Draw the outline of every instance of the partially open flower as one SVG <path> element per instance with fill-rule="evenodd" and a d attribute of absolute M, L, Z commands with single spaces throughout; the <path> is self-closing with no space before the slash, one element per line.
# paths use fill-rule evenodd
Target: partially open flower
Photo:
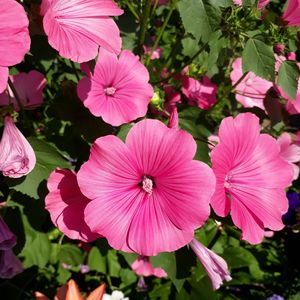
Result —
<path fill-rule="evenodd" d="M 0 144 L 0 171 L 6 176 L 14 178 L 18 178 L 26 175 L 31 172 L 35 165 L 36 161 L 36 157 L 34 152 L 30 144 L 18 129 L 14 123 L 12 117 L 6 116 L 4 120 L 4 128 L 2 138 Z"/>
<path fill-rule="evenodd" d="M 197 240 L 193 239 L 189 244 L 202 264 L 211 280 L 212 284 L 214 290 L 218 289 L 222 284 L 224 280 L 229 281 L 232 279 L 230 275 L 226 261 L 221 257 L 203 245 Z"/>

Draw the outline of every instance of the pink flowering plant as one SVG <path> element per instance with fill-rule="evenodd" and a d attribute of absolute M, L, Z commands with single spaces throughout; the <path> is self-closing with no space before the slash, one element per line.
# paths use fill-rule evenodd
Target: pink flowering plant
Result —
<path fill-rule="evenodd" d="M 165 299 L 298 299 L 300 295 L 300 181 L 299 177 L 300 157 L 300 0 L 0 0 L 0 299 L 78 300 Z"/>

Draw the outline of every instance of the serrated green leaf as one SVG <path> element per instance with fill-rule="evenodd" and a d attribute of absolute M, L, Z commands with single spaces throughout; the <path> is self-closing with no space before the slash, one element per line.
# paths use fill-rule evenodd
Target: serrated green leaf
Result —
<path fill-rule="evenodd" d="M 281 63 L 278 75 L 278 84 L 290 98 L 294 100 L 296 98 L 298 86 L 298 81 L 300 74 L 300 72 L 296 62 L 292 61 L 285 61 Z"/>
<path fill-rule="evenodd" d="M 267 45 L 263 42 L 255 38 L 250 38 L 247 42 L 244 49 L 242 56 L 243 68 L 243 73 L 250 71 L 254 72 L 258 76 L 267 80 L 271 81 L 275 81 L 275 59 L 272 47 Z"/>
<path fill-rule="evenodd" d="M 207 42 L 210 40 L 210 36 L 219 24 L 221 20 L 221 12 L 219 8 L 215 6 L 209 4 L 205 4 L 203 0 L 180 0 L 178 3 L 178 7 L 179 11 L 185 30 L 196 38 L 197 41 L 202 40 L 203 42 Z"/>

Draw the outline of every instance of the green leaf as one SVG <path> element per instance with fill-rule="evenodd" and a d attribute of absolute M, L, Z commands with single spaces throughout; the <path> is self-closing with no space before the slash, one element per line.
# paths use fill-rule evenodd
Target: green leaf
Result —
<path fill-rule="evenodd" d="M 88 260 L 88 264 L 91 270 L 92 270 L 106 274 L 107 270 L 106 269 L 106 259 L 101 253 L 97 247 L 93 247 L 89 253 Z"/>
<path fill-rule="evenodd" d="M 115 277 L 119 277 L 120 272 L 121 268 L 120 264 L 118 260 L 117 252 L 114 250 L 109 250 L 107 255 L 108 267 L 108 271 L 110 276 Z"/>
<path fill-rule="evenodd" d="M 180 0 L 178 3 L 178 7 L 181 18 L 186 32 L 191 33 L 196 39 L 198 42 L 200 39 L 204 42 L 208 42 L 212 33 L 216 28 L 219 24 L 221 20 L 221 12 L 219 8 L 215 6 L 209 4 L 205 4 L 203 0 Z"/>
<path fill-rule="evenodd" d="M 61 263 L 65 263 L 72 266 L 77 266 L 83 263 L 83 254 L 81 250 L 76 246 L 71 244 L 63 244 L 60 249 L 58 256 L 58 258 Z"/>
<path fill-rule="evenodd" d="M 267 45 L 263 42 L 256 38 L 250 38 L 247 42 L 243 51 L 242 57 L 243 67 L 243 73 L 250 71 L 254 72 L 258 76 L 267 80 L 271 81 L 275 81 L 275 59 L 272 47 Z"/>
<path fill-rule="evenodd" d="M 39 199 L 38 189 L 40 184 L 43 180 L 47 180 L 51 172 L 57 167 L 66 168 L 70 167 L 67 162 L 54 147 L 43 141 L 37 139 L 33 137 L 27 138 L 33 148 L 36 155 L 36 164 L 32 172 L 28 174 L 25 178 L 21 178 L 16 180 L 11 179 L 7 179 L 8 185 L 13 187 L 15 190 L 27 195 L 35 199 Z"/>
<path fill-rule="evenodd" d="M 298 85 L 298 81 L 300 74 L 300 72 L 296 62 L 292 61 L 285 61 L 281 63 L 278 75 L 278 84 L 285 92 L 291 99 L 295 99 L 297 94 Z"/>
<path fill-rule="evenodd" d="M 41 268 L 45 267 L 48 262 L 50 258 L 51 252 L 51 245 L 46 234 L 37 232 L 31 229 L 30 235 L 26 230 L 26 242 L 24 247 L 19 256 L 24 257 L 23 264 L 24 268 L 28 268 L 35 265 Z"/>
<path fill-rule="evenodd" d="M 244 248 L 240 247 L 227 247 L 224 251 L 222 255 L 222 256 L 226 261 L 231 269 L 238 269 L 244 267 L 248 267 L 250 272 L 255 278 L 260 279 L 262 278 L 263 274 L 263 273 L 260 268 L 257 260 L 253 254 L 251 252 Z"/>

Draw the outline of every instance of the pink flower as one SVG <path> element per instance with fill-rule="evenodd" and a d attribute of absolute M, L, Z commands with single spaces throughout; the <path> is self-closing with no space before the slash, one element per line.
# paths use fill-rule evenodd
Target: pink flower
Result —
<path fill-rule="evenodd" d="M 232 279 L 230 275 L 226 261 L 215 253 L 203 245 L 197 240 L 193 239 L 189 244 L 202 264 L 211 280 L 212 284 L 214 290 L 216 290 L 222 285 L 224 280 L 229 281 Z"/>
<path fill-rule="evenodd" d="M 243 80 L 235 87 L 236 99 L 238 101 L 245 107 L 258 107 L 265 110 L 264 103 L 264 99 L 268 90 L 272 87 L 272 83 L 255 75 L 253 72 L 249 72 Z M 243 75 L 242 66 L 242 58 L 237 58 L 232 65 L 233 69 L 230 75 L 232 83 L 234 86 Z"/>
<path fill-rule="evenodd" d="M 14 0 L 0 0 L 0 93 L 4 91 L 6 87 L 8 78 L 8 67 L 17 64 L 21 62 L 24 56 L 28 51 L 30 47 L 30 40 L 28 28 L 29 21 L 22 5 L 18 3 Z"/>
<path fill-rule="evenodd" d="M 153 52 L 150 59 L 152 60 L 159 59 L 162 55 L 162 48 L 158 47 L 153 51 Z M 150 47 L 145 45 L 143 47 L 145 55 L 149 56 L 151 52 L 152 48 L 150 45 Z"/>
<path fill-rule="evenodd" d="M 119 29 L 110 16 L 120 16 L 123 12 L 112 0 L 47 0 L 46 4 L 42 5 L 42 13 L 45 13 L 43 22 L 45 33 L 47 34 L 49 43 L 54 49 L 58 50 L 60 55 L 64 57 L 80 63 L 94 59 L 97 55 L 99 46 L 104 48 L 111 52 L 118 54 L 121 49 L 121 41 Z"/>
<path fill-rule="evenodd" d="M 35 165 L 36 161 L 35 153 L 30 145 L 26 139 L 18 129 L 14 123 L 13 119 L 9 116 L 6 116 L 4 120 L 4 128 L 2 138 L 0 144 L 0 171 L 6 176 L 13 178 L 18 178 L 26 175 L 31 172 Z"/>
<path fill-rule="evenodd" d="M 211 134 L 208 138 L 208 146 L 209 150 L 213 150 L 216 145 L 220 142 L 219 136 L 217 135 L 212 134 L 212 136 Z"/>
<path fill-rule="evenodd" d="M 29 109 L 33 109 L 41 105 L 43 101 L 42 93 L 44 88 L 46 85 L 46 80 L 43 74 L 37 71 L 31 71 L 28 73 L 20 73 L 16 75 L 10 77 L 11 81 L 12 81 L 20 99 L 23 107 Z M 13 104 L 16 111 L 21 110 L 15 98 L 13 93 L 9 86 L 8 89 L 1 94 L 0 95 L 0 106 L 5 106 L 11 103 Z"/>
<path fill-rule="evenodd" d="M 139 122 L 132 127 L 127 136 L 125 144 L 117 137 L 111 135 L 99 138 L 94 142 L 89 159 L 81 168 L 78 173 L 78 183 L 82 193 L 91 200 L 85 210 L 85 219 L 91 230 L 105 236 L 112 247 L 127 252 L 135 252 L 144 256 L 151 256 L 161 252 L 168 252 L 177 250 L 191 241 L 194 235 L 194 230 L 202 225 L 209 215 L 209 201 L 214 191 L 215 179 L 212 170 L 205 164 L 199 161 L 193 160 L 196 150 L 196 144 L 191 135 L 184 131 L 167 128 L 161 121 L 148 119 Z"/>
<path fill-rule="evenodd" d="M 264 8 L 270 1 L 271 0 L 259 0 L 258 3 L 258 4 L 257 8 L 260 9 Z M 241 6 L 242 6 L 242 0 L 233 0 L 234 4 Z"/>
<path fill-rule="evenodd" d="M 284 226 L 280 217 L 288 210 L 288 203 L 284 189 L 290 185 L 293 175 L 292 167 L 281 157 L 279 146 L 276 140 L 267 134 L 260 134 L 260 130 L 259 119 L 253 114 L 249 113 L 239 114 L 234 120 L 232 117 L 225 118 L 221 123 L 219 131 L 220 143 L 211 151 L 212 167 L 216 175 L 217 181 L 216 190 L 211 200 L 211 204 L 217 215 L 224 217 L 228 215 L 230 211 L 233 222 L 236 226 L 242 230 L 242 238 L 253 244 L 260 243 L 264 236 L 264 228 L 268 228 L 272 230 L 281 230 Z"/>
<path fill-rule="evenodd" d="M 148 83 L 149 79 L 149 74 L 144 65 L 140 62 L 138 57 L 128 50 L 122 51 L 119 58 L 114 54 L 100 48 L 100 56 L 95 66 L 94 73 L 89 75 L 78 83 L 77 91 L 80 98 L 93 115 L 102 117 L 104 121 L 114 126 L 118 126 L 122 124 L 127 123 L 145 115 L 147 111 L 147 107 L 153 94 L 153 87 Z"/>
<path fill-rule="evenodd" d="M 288 0 L 288 4 L 286 9 L 283 14 L 282 17 L 283 20 L 286 21 L 288 26 L 300 26 L 300 1 L 298 0 Z"/>
<path fill-rule="evenodd" d="M 53 223 L 67 236 L 72 239 L 76 239 L 88 242 L 96 239 L 100 237 L 97 233 L 92 233 L 84 220 L 84 210 L 89 201 L 80 191 L 77 181 L 76 174 L 70 170 L 57 169 L 53 171 L 48 179 L 47 185 L 49 192 L 45 200 L 45 207 L 49 212 Z"/>
<path fill-rule="evenodd" d="M 16 243 L 16 238 L 15 236 L 10 230 L 0 215 L 0 250 L 7 250 L 12 248 Z"/>
<path fill-rule="evenodd" d="M 294 170 L 294 175 L 293 180 L 297 179 L 299 175 L 299 166 L 295 165 L 296 162 L 297 164 L 300 160 L 300 146 L 297 145 L 292 143 L 292 141 L 291 137 L 288 133 L 284 132 L 277 140 L 277 141 L 280 147 L 280 154 L 283 159 L 289 163 L 290 163 Z"/>
<path fill-rule="evenodd" d="M 182 91 L 188 100 L 188 104 L 197 106 L 202 109 L 208 109 L 213 106 L 216 102 L 217 85 L 213 84 L 207 76 L 203 77 L 202 81 L 198 81 L 193 78 L 186 76 L 184 76 L 182 80 Z"/>
<path fill-rule="evenodd" d="M 139 276 L 146 276 L 144 277 L 151 276 L 155 276 L 159 278 L 167 277 L 167 273 L 161 268 L 160 267 L 156 268 L 154 268 L 149 259 L 149 257 L 145 256 L 139 256 L 133 263 L 131 266 L 132 270 Z"/>
<path fill-rule="evenodd" d="M 22 265 L 19 259 L 16 257 L 11 249 L 8 250 L 0 251 L 0 278 L 3 278 L 8 279 L 12 278 L 23 271 Z"/>

